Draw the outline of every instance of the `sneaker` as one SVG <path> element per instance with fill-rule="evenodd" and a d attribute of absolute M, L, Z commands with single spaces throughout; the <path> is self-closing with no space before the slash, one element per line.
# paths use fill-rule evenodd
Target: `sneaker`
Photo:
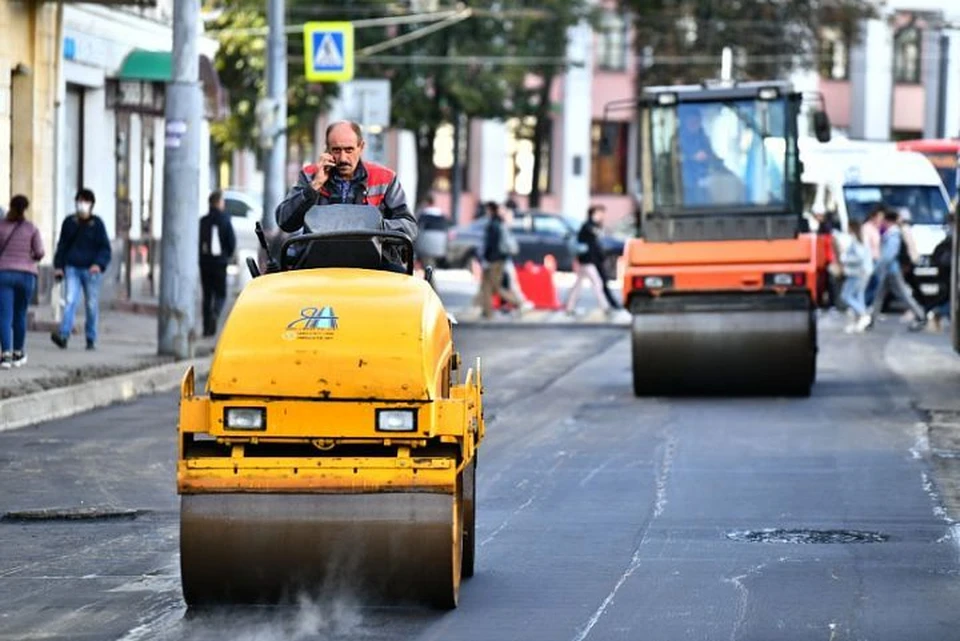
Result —
<path fill-rule="evenodd" d="M 11 369 L 12 365 L 12 354 L 9 352 L 3 352 L 0 356 L 0 369 Z"/>
<path fill-rule="evenodd" d="M 865 314 L 860 317 L 856 324 L 858 331 L 865 331 L 873 325 L 872 318 L 869 314 Z"/>
<path fill-rule="evenodd" d="M 86 350 L 89 351 L 93 351 L 96 349 L 95 344 L 93 341 L 88 340 L 86 344 Z"/>
<path fill-rule="evenodd" d="M 68 339 L 57 332 L 51 333 L 51 338 L 52 342 L 62 349 L 66 349 L 68 344 Z"/>
<path fill-rule="evenodd" d="M 912 332 L 917 332 L 923 330 L 927 325 L 926 319 L 918 319 L 911 323 L 908 329 Z"/>
<path fill-rule="evenodd" d="M 27 356 L 24 352 L 20 351 L 14 351 L 12 355 L 12 365 L 17 368 L 21 367 L 27 363 Z"/>

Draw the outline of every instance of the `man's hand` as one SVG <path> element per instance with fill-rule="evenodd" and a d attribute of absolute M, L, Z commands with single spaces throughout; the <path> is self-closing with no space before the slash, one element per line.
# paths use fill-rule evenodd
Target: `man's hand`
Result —
<path fill-rule="evenodd" d="M 100 269 L 99 265 L 94 264 L 89 268 L 89 272 L 92 274 L 97 274 L 101 273 L 101 269 Z"/>
<path fill-rule="evenodd" d="M 64 270 L 62 269 L 55 269 L 54 272 L 54 279 L 59 280 L 63 279 L 64 275 Z"/>
<path fill-rule="evenodd" d="M 311 186 L 315 191 L 319 191 L 322 186 L 327 182 L 331 170 L 336 167 L 336 162 L 330 153 L 322 153 L 316 164 L 318 169 L 311 182 Z"/>

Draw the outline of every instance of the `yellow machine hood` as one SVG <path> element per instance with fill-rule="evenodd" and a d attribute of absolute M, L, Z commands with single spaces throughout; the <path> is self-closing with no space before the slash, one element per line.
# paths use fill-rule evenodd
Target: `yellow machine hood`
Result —
<path fill-rule="evenodd" d="M 327 268 L 264 275 L 249 282 L 234 305 L 217 345 L 208 382 L 210 394 L 229 396 L 286 397 L 319 399 L 423 401 L 435 399 L 450 356 L 450 326 L 440 299 L 424 279 L 388 272 L 357 269 L 331 269 Z"/>

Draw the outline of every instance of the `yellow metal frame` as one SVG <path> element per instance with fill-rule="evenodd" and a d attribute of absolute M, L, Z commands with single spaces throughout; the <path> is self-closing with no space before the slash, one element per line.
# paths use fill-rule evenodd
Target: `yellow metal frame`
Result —
<path fill-rule="evenodd" d="M 280 493 L 290 492 L 341 493 L 415 491 L 454 493 L 459 472 L 473 457 L 485 431 L 482 403 L 482 386 L 479 358 L 475 368 L 468 371 L 464 381 L 451 384 L 449 397 L 425 403 L 405 403 L 368 401 L 310 401 L 297 399 L 243 398 L 212 399 L 207 395 L 196 395 L 194 368 L 188 368 L 181 381 L 177 483 L 180 494 L 229 492 Z M 415 407 L 418 411 L 418 430 L 413 433 L 389 433 L 375 431 L 376 408 Z M 266 407 L 267 419 L 265 431 L 229 430 L 223 424 L 223 410 L 227 407 Z M 318 449 L 316 457 L 245 457 L 245 446 L 261 443 L 292 443 L 311 444 Z M 184 440 L 203 433 L 220 444 L 230 446 L 230 456 L 187 456 Z M 336 445 L 356 443 L 397 447 L 396 455 L 357 457 L 335 456 Z M 417 456 L 417 449 L 436 442 L 459 446 L 459 457 L 427 455 Z"/>

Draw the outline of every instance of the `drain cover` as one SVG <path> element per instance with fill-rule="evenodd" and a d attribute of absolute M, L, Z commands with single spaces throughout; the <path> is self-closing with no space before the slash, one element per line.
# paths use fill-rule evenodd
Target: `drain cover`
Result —
<path fill-rule="evenodd" d="M 79 507 L 75 508 L 48 508 L 7 512 L 3 516 L 3 520 L 10 521 L 45 521 L 68 520 L 94 520 L 117 519 L 134 519 L 143 512 L 143 510 L 102 507 Z"/>
<path fill-rule="evenodd" d="M 759 543 L 810 544 L 843 544 L 866 543 L 880 543 L 889 540 L 888 536 L 880 533 L 846 530 L 768 529 L 755 530 L 742 530 L 729 532 L 725 535 L 729 540 Z"/>

